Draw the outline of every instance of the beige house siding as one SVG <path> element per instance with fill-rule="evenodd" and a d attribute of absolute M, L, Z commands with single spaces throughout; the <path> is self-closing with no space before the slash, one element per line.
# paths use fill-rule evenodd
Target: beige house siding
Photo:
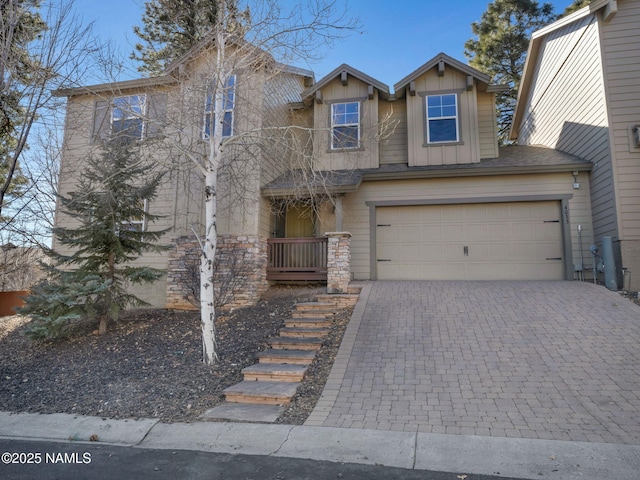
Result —
<path fill-rule="evenodd" d="M 309 144 L 308 140 L 313 124 L 312 108 L 292 108 L 291 105 L 301 104 L 301 94 L 305 87 L 303 77 L 287 72 L 280 72 L 267 78 L 264 87 L 264 134 L 260 136 L 264 147 L 260 153 L 262 162 L 259 166 L 260 176 L 260 185 L 264 185 L 284 174 L 291 169 L 301 168 L 300 162 L 307 152 L 303 149 Z M 272 237 L 275 230 L 273 206 L 271 199 L 259 197 L 259 212 L 258 231 L 259 235 L 266 237 Z M 280 141 L 281 138 L 295 138 L 295 141 Z M 295 128 L 286 129 L 291 126 Z"/>
<path fill-rule="evenodd" d="M 640 279 L 632 274 L 640 271 L 640 148 L 635 148 L 630 133 L 632 127 L 640 124 L 640 29 L 640 3 L 636 1 L 627 1 L 619 0 L 618 5 L 618 13 L 607 22 L 602 22 L 602 54 L 604 61 L 604 71 L 607 105 L 610 117 L 610 130 L 611 152 L 618 206 L 619 238 L 621 242 L 622 266 L 632 272 L 631 285 L 621 285 L 621 288 L 640 289 Z"/>
<path fill-rule="evenodd" d="M 438 76 L 437 69 L 432 69 L 415 80 L 416 95 L 407 94 L 407 113 L 409 166 L 460 164 L 479 162 L 480 158 L 479 154 L 480 146 L 478 135 L 478 109 L 476 91 L 475 87 L 470 91 L 466 90 L 467 76 L 451 68 L 447 68 L 443 76 Z M 458 93 L 458 114 L 459 142 L 443 144 L 426 144 L 425 133 L 425 94 Z"/>
<path fill-rule="evenodd" d="M 380 164 L 408 164 L 407 127 L 407 109 L 405 99 L 392 102 L 387 102 L 381 101 L 379 105 L 379 122 L 388 133 L 383 135 L 380 146 Z"/>
<path fill-rule="evenodd" d="M 142 143 L 141 151 L 167 172 L 158 196 L 150 204 L 151 213 L 162 215 L 161 219 L 149 227 L 155 229 L 171 228 L 160 243 L 171 244 L 175 238 L 203 231 L 204 219 L 204 198 L 202 174 L 177 144 L 182 143 L 195 158 L 205 158 L 208 143 L 202 140 L 202 131 L 206 90 L 205 71 L 210 66 L 206 59 L 199 59 L 189 66 L 187 74 L 176 87 L 154 87 L 120 90 L 120 84 L 115 84 L 112 89 L 93 95 L 72 95 L 68 100 L 63 156 L 60 180 L 60 193 L 67 194 L 73 190 L 82 171 L 82 160 L 89 154 L 99 155 L 99 143 L 91 141 L 97 102 L 108 102 L 112 97 L 136 94 L 154 95 L 158 93 L 166 94 L 167 117 L 172 123 L 163 133 L 173 137 L 170 141 Z M 225 145 L 224 162 L 235 159 L 232 169 L 225 167 L 219 177 L 218 200 L 218 235 L 240 234 L 269 236 L 272 226 L 270 202 L 260 197 L 261 173 L 272 174 L 274 165 L 263 158 L 259 148 L 249 148 L 232 140 Z M 304 85 L 300 76 L 287 73 L 267 79 L 263 72 L 237 71 L 234 112 L 234 134 L 249 131 L 258 131 L 265 126 L 290 125 L 289 102 L 299 101 Z M 165 306 L 166 280 L 164 276 L 156 285 L 132 288 L 133 292 L 154 306 Z M 136 262 L 166 271 L 168 264 L 168 253 L 148 253 Z M 73 226 L 59 211 L 56 218 L 56 225 Z M 54 239 L 54 247 L 62 253 L 66 252 Z M 263 108 L 254 108 L 257 103 Z"/>
<path fill-rule="evenodd" d="M 96 144 L 91 144 L 92 119 L 95 107 L 96 97 L 87 95 L 69 98 L 67 105 L 67 115 L 58 189 L 60 194 L 67 195 L 73 192 L 86 165 L 87 156 L 100 157 L 100 150 Z M 175 229 L 177 216 L 174 214 L 176 210 L 176 188 L 179 176 L 178 172 L 169 172 L 165 177 L 157 197 L 148 204 L 150 213 L 163 216 L 148 227 L 153 230 Z M 166 280 L 164 276 L 151 286 L 133 286 L 130 292 L 154 306 L 164 306 Z M 144 265 L 166 271 L 168 260 L 167 253 L 148 253 L 133 263 L 135 265 Z M 60 210 L 56 210 L 55 225 L 70 228 L 80 225 L 75 220 L 63 214 Z M 61 245 L 54 236 L 52 246 L 60 254 L 71 254 L 71 249 Z M 173 230 L 160 239 L 160 244 L 171 244 Z M 154 156 L 158 154 L 157 150 L 142 149 L 143 154 Z M 133 94 L 129 92 L 122 92 L 122 95 Z"/>
<path fill-rule="evenodd" d="M 416 202 L 432 200 L 457 202 L 461 199 L 468 199 L 470 203 L 492 198 L 527 197 L 533 198 L 546 195 L 571 195 L 568 205 L 570 243 L 572 248 L 572 263 L 577 264 L 580 260 L 577 235 L 577 225 L 582 225 L 582 243 L 585 266 L 590 269 L 590 258 L 589 247 L 593 241 L 587 174 L 582 174 L 579 178 L 583 186 L 577 190 L 573 189 L 573 176 L 569 173 L 556 173 L 554 174 L 540 174 L 450 178 L 440 179 L 379 181 L 365 182 L 356 193 L 347 195 L 344 201 L 344 229 L 352 234 L 352 272 L 355 279 L 362 280 L 371 278 L 371 241 L 370 208 L 365 202 L 401 201 Z"/>
<path fill-rule="evenodd" d="M 605 235 L 616 235 L 617 227 L 615 215 L 610 215 L 610 211 L 615 211 L 615 196 L 611 187 L 612 173 L 609 150 L 608 122 L 604 96 L 602 70 L 599 51 L 598 26 L 597 15 L 591 15 L 551 32 L 544 38 L 536 64 L 536 80 L 532 84 L 526 104 L 527 108 L 519 128 L 518 143 L 525 145 L 542 145 L 569 153 L 593 162 L 594 166 L 591 176 L 592 205 L 594 218 L 595 237 L 599 238 Z"/>
<path fill-rule="evenodd" d="M 618 197 L 620 229 L 619 236 L 622 241 L 631 240 L 640 240 L 640 149 L 630 146 L 629 129 L 640 123 L 640 5 L 637 1 L 619 1 L 617 14 L 607 22 L 602 23 L 602 53 L 604 60 L 604 71 L 611 129 L 612 153 Z"/>
<path fill-rule="evenodd" d="M 346 170 L 362 168 L 379 168 L 378 119 L 378 93 L 376 89 L 372 100 L 368 100 L 368 84 L 348 75 L 348 83 L 345 87 L 340 80 L 333 81 L 320 90 L 322 97 L 322 103 L 314 103 L 314 158 L 317 168 L 324 170 Z M 331 151 L 331 121 L 330 116 L 332 102 L 361 101 L 360 134 L 361 148 Z"/>
<path fill-rule="evenodd" d="M 498 139 L 495 99 L 495 94 L 484 92 L 477 92 L 478 108 L 478 127 L 480 147 L 480 159 L 497 158 L 499 155 L 497 137 Z"/>
<path fill-rule="evenodd" d="M 260 136 L 260 142 L 264 147 L 261 153 L 263 160 L 261 167 L 261 184 L 266 184 L 284 173 L 290 168 L 294 168 L 292 157 L 299 156 L 301 148 L 307 145 L 308 129 L 313 128 L 312 109 L 292 109 L 291 105 L 301 103 L 301 94 L 304 89 L 304 79 L 298 75 L 285 72 L 279 72 L 268 77 L 264 83 L 264 104 L 262 109 L 264 134 Z M 279 141 L 283 139 L 297 138 L 297 141 Z M 286 127 L 303 127 L 299 129 Z"/>

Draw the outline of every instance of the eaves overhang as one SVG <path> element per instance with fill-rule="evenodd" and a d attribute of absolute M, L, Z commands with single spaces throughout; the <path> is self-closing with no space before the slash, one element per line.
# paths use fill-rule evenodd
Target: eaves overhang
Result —
<path fill-rule="evenodd" d="M 353 77 L 362 82 L 378 90 L 380 98 L 388 100 L 390 96 L 390 91 L 388 86 L 372 77 L 346 64 L 342 64 L 321 79 L 310 88 L 302 92 L 302 98 L 306 100 L 310 98 L 323 88 L 331 83 L 338 78 L 345 79 L 342 81 L 348 81 L 348 76 Z"/>
<path fill-rule="evenodd" d="M 85 86 L 58 89 L 53 91 L 52 94 L 57 97 L 69 97 L 83 95 L 96 95 L 140 89 L 146 89 L 152 87 L 167 86 L 177 84 L 177 79 L 170 75 L 159 76 L 125 81 L 107 83 Z"/>
<path fill-rule="evenodd" d="M 300 198 L 305 196 L 314 197 L 325 195 L 342 195 L 356 192 L 359 188 L 362 182 L 362 178 L 356 184 L 344 186 L 333 186 L 309 188 L 299 189 L 301 188 L 289 188 L 285 187 L 277 188 L 263 187 L 261 190 L 261 195 L 265 197 L 277 199 Z"/>
<path fill-rule="evenodd" d="M 483 167 L 479 168 L 469 167 L 446 169 L 420 169 L 420 167 L 415 167 L 406 171 L 390 172 L 363 172 L 363 181 L 401 180 L 412 179 L 445 178 L 491 176 L 555 173 L 581 172 L 591 171 L 592 163 L 581 165 L 529 166 L 524 167 L 520 166 Z"/>
<path fill-rule="evenodd" d="M 590 172 L 593 167 L 592 163 L 576 156 L 545 147 L 535 146 L 509 146 L 500 149 L 500 156 L 496 158 L 484 159 L 477 163 L 433 166 L 409 166 L 405 164 L 383 164 L 379 168 L 314 172 L 313 178 L 314 184 L 310 185 L 304 183 L 305 175 L 289 172 L 275 179 L 261 189 L 263 196 L 275 198 L 291 198 L 329 193 L 334 195 L 356 192 L 364 181 L 374 181 L 471 177 L 537 174 L 570 173 Z"/>
<path fill-rule="evenodd" d="M 430 60 L 409 74 L 394 85 L 394 89 L 395 95 L 399 98 L 404 95 L 406 88 L 415 80 L 430 70 L 441 65 L 447 65 L 471 77 L 485 86 L 485 88 L 497 88 L 502 90 L 503 86 L 493 85 L 490 84 L 491 80 L 490 76 L 441 52 Z"/>

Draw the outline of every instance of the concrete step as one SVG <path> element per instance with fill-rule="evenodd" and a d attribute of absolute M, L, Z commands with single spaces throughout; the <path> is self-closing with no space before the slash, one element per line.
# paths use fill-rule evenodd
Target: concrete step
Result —
<path fill-rule="evenodd" d="M 227 402 L 232 403 L 271 405 L 284 405 L 289 404 L 297 389 L 300 384 L 299 382 L 274 382 L 252 381 L 243 381 L 224 390 L 225 397 Z"/>
<path fill-rule="evenodd" d="M 285 382 L 300 382 L 302 379 L 306 370 L 306 365 L 289 364 L 279 363 L 258 363 L 242 370 L 245 381 L 262 381 Z"/>
<path fill-rule="evenodd" d="M 275 422 L 282 412 L 283 408 L 279 406 L 275 405 L 243 404 L 239 403 L 225 403 L 208 410 L 199 417 L 201 420 L 234 421 L 256 423 L 271 423 Z"/>
<path fill-rule="evenodd" d="M 332 323 L 331 320 L 325 317 L 310 317 L 306 318 L 292 318 L 285 320 L 285 326 L 288 328 L 297 328 L 301 327 L 316 328 L 330 327 Z"/>
<path fill-rule="evenodd" d="M 317 296 L 318 302 L 324 303 L 328 303 L 333 304 L 335 308 L 339 309 L 353 306 L 356 304 L 359 297 L 359 292 L 355 294 L 322 294 Z"/>
<path fill-rule="evenodd" d="M 322 318 L 331 319 L 337 312 L 336 307 L 331 309 L 304 310 L 294 311 L 290 314 L 293 319 L 306 318 L 316 318 L 320 317 Z"/>
<path fill-rule="evenodd" d="M 333 316 L 336 312 L 336 308 L 334 304 L 322 302 L 304 302 L 296 304 L 296 305 L 292 313 L 292 317 L 300 318 L 317 317 L 328 317 Z"/>
<path fill-rule="evenodd" d="M 322 339 L 315 337 L 300 338 L 298 337 L 275 337 L 268 340 L 268 342 L 272 348 L 290 349 L 299 350 L 318 350 L 322 344 Z"/>
<path fill-rule="evenodd" d="M 334 303 L 324 302 L 303 302 L 295 304 L 295 310 L 299 311 L 308 310 L 316 310 L 320 309 L 320 310 L 324 309 L 329 310 L 334 307 Z"/>
<path fill-rule="evenodd" d="M 259 353 L 258 356 L 260 363 L 282 363 L 302 365 L 308 365 L 312 363 L 315 357 L 315 351 L 309 350 L 285 349 L 276 348 L 274 349 L 269 349 Z"/>
<path fill-rule="evenodd" d="M 296 337 L 300 338 L 317 337 L 323 337 L 327 335 L 331 330 L 327 328 L 320 328 L 308 327 L 287 327 L 280 329 L 280 337 Z"/>

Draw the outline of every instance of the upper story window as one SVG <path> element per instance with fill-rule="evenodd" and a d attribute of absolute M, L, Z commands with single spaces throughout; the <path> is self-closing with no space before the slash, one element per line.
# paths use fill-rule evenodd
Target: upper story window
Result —
<path fill-rule="evenodd" d="M 131 95 L 133 96 L 120 97 L 114 98 L 111 113 L 111 132 L 112 136 L 119 136 L 127 138 L 139 140 L 143 138 L 145 108 L 146 104 L 146 95 Z"/>
<path fill-rule="evenodd" d="M 332 135 L 331 146 L 331 150 L 350 149 L 355 149 L 360 147 L 360 102 L 348 102 L 346 103 L 335 103 L 331 105 L 331 131 Z"/>
<path fill-rule="evenodd" d="M 233 135 L 235 96 L 236 80 L 236 76 L 232 75 L 227 81 L 223 93 L 223 118 L 222 137 L 229 137 Z M 207 96 L 205 102 L 204 122 L 203 131 L 203 139 L 208 140 L 212 131 L 215 127 L 214 100 L 213 94 L 210 92 Z"/>
<path fill-rule="evenodd" d="M 94 110 L 90 141 L 94 143 L 107 141 L 111 138 L 120 136 L 130 140 L 141 140 L 145 138 L 153 138 L 162 135 L 167 109 L 167 94 L 163 92 L 154 92 L 152 93 L 117 97 L 107 100 L 96 100 Z"/>
<path fill-rule="evenodd" d="M 145 198 L 146 199 L 140 199 L 137 207 L 140 212 L 140 215 L 133 217 L 127 219 L 122 222 L 123 229 L 130 231 L 140 232 L 144 232 L 147 228 L 147 214 L 149 210 L 149 200 Z"/>
<path fill-rule="evenodd" d="M 459 142 L 458 121 L 458 115 L 457 94 L 444 94 L 442 95 L 430 95 L 426 96 L 426 127 L 427 143 Z"/>

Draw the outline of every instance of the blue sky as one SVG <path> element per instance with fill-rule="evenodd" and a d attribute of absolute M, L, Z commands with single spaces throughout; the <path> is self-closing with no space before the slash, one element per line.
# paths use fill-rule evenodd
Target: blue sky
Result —
<path fill-rule="evenodd" d="M 488 0 L 345 0 L 351 14 L 359 19 L 362 25 L 362 33 L 354 33 L 348 39 L 340 41 L 325 57 L 320 63 L 298 66 L 313 70 L 318 80 L 341 64 L 346 63 L 392 87 L 397 82 L 440 52 L 444 52 L 463 62 L 467 61 L 463 54 L 465 41 L 472 37 L 470 24 L 480 19 L 488 4 Z M 137 38 L 133 32 L 133 26 L 141 23 L 144 0 L 76 0 L 77 10 L 86 22 L 95 20 L 97 33 L 106 40 L 113 40 L 127 57 L 132 50 Z M 556 13 L 560 13 L 573 0 L 556 0 L 551 2 L 554 6 Z M 127 78 L 135 78 L 137 74 L 133 65 Z M 295 5 L 301 0 L 285 0 Z"/>

